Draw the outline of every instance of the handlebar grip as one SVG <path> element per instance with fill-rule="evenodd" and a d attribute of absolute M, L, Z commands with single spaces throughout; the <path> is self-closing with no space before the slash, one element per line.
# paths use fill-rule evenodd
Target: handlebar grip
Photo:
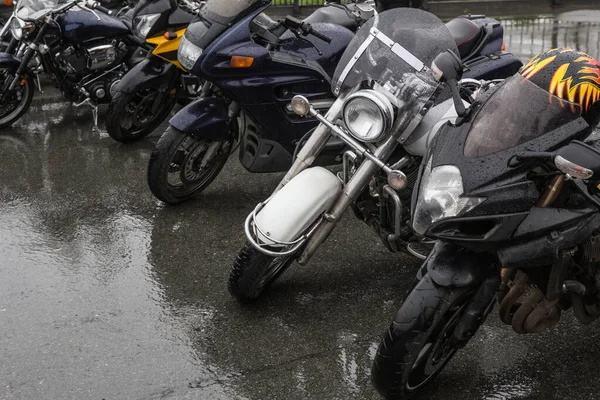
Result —
<path fill-rule="evenodd" d="M 312 29 L 310 33 L 314 36 L 324 41 L 329 44 L 330 43 L 332 42 L 333 38 L 317 31 L 313 29 Z"/>
<path fill-rule="evenodd" d="M 108 15 L 112 15 L 113 13 L 113 11 L 105 7 L 98 5 L 93 8 L 99 11 Z"/>

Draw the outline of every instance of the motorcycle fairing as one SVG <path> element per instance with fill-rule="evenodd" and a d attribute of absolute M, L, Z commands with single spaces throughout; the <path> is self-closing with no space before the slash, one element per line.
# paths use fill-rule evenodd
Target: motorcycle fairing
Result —
<path fill-rule="evenodd" d="M 228 128 L 229 121 L 228 110 L 228 104 L 224 101 L 220 99 L 212 97 L 207 97 L 194 101 L 179 111 L 169 122 L 172 127 L 185 133 L 192 134 L 198 137 L 217 141 L 230 139 L 230 131 Z"/>

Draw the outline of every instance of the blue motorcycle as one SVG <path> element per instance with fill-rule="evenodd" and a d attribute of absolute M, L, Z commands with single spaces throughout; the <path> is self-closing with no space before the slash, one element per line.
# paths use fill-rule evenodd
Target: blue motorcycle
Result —
<path fill-rule="evenodd" d="M 331 90 L 331 78 L 344 51 L 354 36 L 354 30 L 376 13 L 373 2 L 355 3 L 322 8 L 305 20 L 289 17 L 275 22 L 263 13 L 272 4 L 271 0 L 208 0 L 186 31 L 179 48 L 178 59 L 183 67 L 206 82 L 200 98 L 183 109 L 169 121 L 170 126 L 156 144 L 148 166 L 148 184 L 153 194 L 162 201 L 173 204 L 184 201 L 201 193 L 218 175 L 238 142 L 240 163 L 250 172 L 281 172 L 290 169 L 297 145 L 319 124 L 316 119 L 298 117 L 289 105 L 294 96 L 303 94 L 318 111 L 326 112 L 336 99 Z M 497 21 L 481 16 L 452 20 L 448 27 L 459 47 L 463 61 L 468 60 L 466 77 L 492 79 L 509 77 L 523 65 L 512 54 L 501 52 L 503 29 Z M 316 165 L 340 164 L 345 145 L 343 141 L 333 137 L 318 154 Z"/>
<path fill-rule="evenodd" d="M 8 26 L 12 39 L 5 53 L 0 53 L 0 128 L 8 126 L 21 117 L 29 108 L 34 92 L 34 78 L 39 69 L 51 76 L 53 82 L 64 94 L 68 100 L 79 105 L 90 105 L 96 112 L 98 104 L 109 102 L 115 85 L 129 68 L 143 60 L 147 52 L 141 41 L 132 34 L 131 13 L 126 13 L 120 18 L 112 17 L 113 11 L 102 6 L 97 1 L 57 0 L 38 1 L 34 0 L 19 0 Z"/>

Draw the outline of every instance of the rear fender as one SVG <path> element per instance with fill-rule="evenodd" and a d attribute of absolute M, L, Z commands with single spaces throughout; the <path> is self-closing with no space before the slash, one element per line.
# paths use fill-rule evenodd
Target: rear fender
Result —
<path fill-rule="evenodd" d="M 172 127 L 182 132 L 193 135 L 199 138 L 214 140 L 225 140 L 230 139 L 231 135 L 229 131 L 229 105 L 223 100 L 211 97 L 207 97 L 195 101 L 180 110 L 169 122 Z"/>
<path fill-rule="evenodd" d="M 268 239 L 259 232 L 257 239 L 264 244 L 272 244 L 276 241 L 283 242 L 291 242 L 299 238 L 325 212 L 329 209 L 342 190 L 341 182 L 334 174 L 322 167 L 313 167 L 305 170 L 295 177 L 272 197 L 256 216 L 255 221 L 256 226 L 263 232 L 268 235 Z"/>
<path fill-rule="evenodd" d="M 455 245 L 438 241 L 426 262 L 427 271 L 435 283 L 441 286 L 453 288 L 458 288 L 474 286 L 482 281 L 488 274 L 491 258 L 487 253 L 477 253 L 462 247 Z"/>
<path fill-rule="evenodd" d="M 140 86 L 144 85 L 153 86 L 160 86 L 167 82 L 170 84 L 181 76 L 182 71 L 173 64 L 167 62 L 154 56 L 145 59 L 130 70 L 127 73 L 117 85 L 115 90 L 130 94 L 138 90 Z"/>

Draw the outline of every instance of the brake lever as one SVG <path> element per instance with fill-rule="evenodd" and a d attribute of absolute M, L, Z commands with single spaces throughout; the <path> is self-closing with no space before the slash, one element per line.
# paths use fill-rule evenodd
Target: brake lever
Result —
<path fill-rule="evenodd" d="M 320 56 L 324 55 L 323 54 L 317 46 L 317 45 L 302 35 L 304 34 L 295 29 L 291 29 L 291 32 L 295 35 L 297 39 L 307 42 L 315 48 L 319 55 Z"/>

